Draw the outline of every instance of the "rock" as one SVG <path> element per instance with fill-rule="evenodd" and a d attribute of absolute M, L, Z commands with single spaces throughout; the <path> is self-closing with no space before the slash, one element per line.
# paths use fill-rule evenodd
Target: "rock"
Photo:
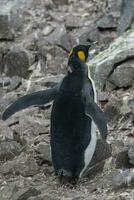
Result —
<path fill-rule="evenodd" d="M 40 194 L 40 191 L 32 187 L 30 188 L 21 189 L 10 197 L 10 200 L 28 200 L 30 197 L 37 196 Z"/>
<path fill-rule="evenodd" d="M 130 164 L 131 162 L 134 166 L 134 145 L 132 145 L 129 150 L 128 152 L 128 156 L 130 160 Z"/>
<path fill-rule="evenodd" d="M 34 137 L 39 135 L 44 134 L 48 132 L 48 128 L 49 128 L 50 121 L 46 120 L 44 120 L 46 119 L 41 117 L 35 116 L 37 117 L 31 116 L 30 112 L 26 114 L 25 110 L 23 115 L 21 112 L 20 115 L 19 126 L 15 127 L 14 126 L 14 130 L 20 134 L 22 136 L 24 136 L 26 141 L 30 144 L 34 141 Z M 39 110 L 35 111 L 38 112 L 38 111 Z"/>
<path fill-rule="evenodd" d="M 120 118 L 121 110 L 121 103 L 118 98 L 114 98 L 116 97 L 112 98 L 111 98 L 107 104 L 105 105 L 104 112 L 108 123 L 114 123 L 118 122 L 119 116 Z"/>
<path fill-rule="evenodd" d="M 94 42 L 99 41 L 99 32 L 97 28 L 96 24 L 90 24 L 90 25 L 89 27 L 85 27 L 78 29 L 76 29 L 74 33 L 71 34 L 74 34 L 75 32 L 75 40 L 77 37 L 77 40 L 78 40 L 80 44 L 89 44 L 91 41 L 91 43 Z M 76 42 L 77 45 L 77 41 Z"/>
<path fill-rule="evenodd" d="M 131 59 L 134 55 L 134 48 L 132 44 L 133 44 L 134 40 L 133 41 L 134 35 L 134 31 L 129 31 L 115 40 L 109 47 L 109 48 L 100 53 L 92 60 L 88 63 L 91 73 L 92 71 L 92 76 L 96 84 L 96 88 L 97 87 L 101 90 L 105 89 L 106 83 L 107 82 L 109 82 L 110 77 L 114 71 L 115 68 L 119 68 L 118 67 L 121 63 L 126 62 Z M 127 79 L 127 76 L 126 77 Z"/>
<path fill-rule="evenodd" d="M 54 31 L 54 27 L 53 27 L 49 25 L 48 25 L 44 27 L 43 31 L 43 35 L 46 36 L 47 36 Z"/>
<path fill-rule="evenodd" d="M 36 150 L 37 156 L 41 159 L 43 159 L 43 163 L 47 162 L 45 163 L 51 163 L 52 161 L 51 162 L 50 149 L 50 144 L 49 143 L 41 142 L 38 144 L 37 145 L 35 148 L 35 152 Z"/>
<path fill-rule="evenodd" d="M 13 40 L 14 40 L 14 33 L 10 22 L 10 18 L 9 15 L 5 14 L 1 15 L 3 14 L 0 14 L 0 40 L 10 40 L 8 41 Z"/>
<path fill-rule="evenodd" d="M 114 39 L 117 38 L 117 32 L 113 30 L 108 30 L 108 29 L 104 31 L 100 31 L 99 38 L 99 42 L 102 46 L 102 49 L 104 49 L 108 48 L 111 43 L 111 41 L 112 43 Z"/>
<path fill-rule="evenodd" d="M 13 76 L 17 76 L 25 78 L 27 78 L 29 73 L 28 71 L 29 65 L 29 58 L 28 54 L 24 48 L 20 47 L 13 47 L 13 49 L 12 47 L 7 55 L 6 54 L 5 60 L 5 64 L 4 71 L 6 75 L 11 77 Z"/>
<path fill-rule="evenodd" d="M 64 74 L 58 74 L 60 75 L 57 74 L 56 76 L 52 75 L 47 76 L 44 78 L 45 77 L 39 78 L 36 80 L 35 79 L 36 86 L 38 84 L 44 87 L 53 87 L 61 81 L 65 76 Z"/>
<path fill-rule="evenodd" d="M 64 47 L 69 50 L 71 49 L 70 44 L 69 38 L 64 25 L 58 25 L 52 33 L 47 37 L 45 37 L 46 42 L 49 44 L 54 44 L 52 45 L 56 44 L 60 45 Z M 42 41 L 41 42 L 42 44 Z"/>
<path fill-rule="evenodd" d="M 69 0 L 53 0 L 53 2 L 56 6 L 67 5 L 69 2 Z"/>
<path fill-rule="evenodd" d="M 65 25 L 68 30 L 73 30 L 71 29 L 77 28 L 83 26 L 83 22 L 81 17 L 73 15 L 70 15 L 70 14 L 66 16 L 65 21 Z"/>
<path fill-rule="evenodd" d="M 121 11 L 121 15 L 119 25 L 118 30 L 120 34 L 122 33 L 132 27 L 131 26 L 131 25 L 133 21 L 134 15 L 134 1 L 132 0 L 126 1 L 128 0 L 122 0 Z"/>
<path fill-rule="evenodd" d="M 97 100 L 101 102 L 108 102 L 109 98 L 109 94 L 106 92 L 97 91 Z"/>
<path fill-rule="evenodd" d="M 17 76 L 13 76 L 10 80 L 10 84 L 8 88 L 8 91 L 12 91 L 17 89 L 22 83 L 22 78 L 21 78 Z"/>
<path fill-rule="evenodd" d="M 0 141 L 6 141 L 13 140 L 13 132 L 12 131 L 7 125 L 4 121 L 0 120 Z"/>
<path fill-rule="evenodd" d="M 110 77 L 109 80 L 110 81 L 119 88 L 123 88 L 131 86 L 134 78 L 134 62 L 133 60 L 131 61 L 132 60 L 125 62 L 124 63 L 120 65 L 119 64 L 115 70 L 114 68 L 114 71 Z"/>
<path fill-rule="evenodd" d="M 115 164 L 117 169 L 127 169 L 132 167 L 132 166 L 129 161 L 128 152 L 128 150 L 124 150 L 126 149 L 122 150 L 123 151 L 114 156 L 116 160 L 115 159 Z"/>
<path fill-rule="evenodd" d="M 31 197 L 27 199 L 29 200 L 44 200 L 44 196 L 34 196 L 36 197 Z M 49 200 L 49 198 L 46 199 Z"/>
<path fill-rule="evenodd" d="M 61 48 L 57 47 L 55 47 L 54 52 L 50 53 L 47 54 L 47 60 L 46 62 L 45 71 L 47 71 L 47 73 L 50 73 L 54 75 L 62 74 L 66 73 L 67 69 L 66 70 L 67 64 L 67 53 L 62 50 Z"/>
<path fill-rule="evenodd" d="M 134 186 L 134 170 L 132 169 L 128 169 L 130 170 L 126 170 L 121 173 L 120 173 L 116 176 L 114 177 L 113 182 L 113 187 L 116 188 L 128 187 L 132 186 L 130 187 Z"/>
<path fill-rule="evenodd" d="M 103 16 L 97 23 L 97 27 L 98 25 L 99 30 L 105 30 L 109 29 L 116 30 L 117 26 L 117 20 L 114 16 L 110 14 L 111 15 Z"/>
<path fill-rule="evenodd" d="M 107 8 L 106 8 L 109 13 L 112 13 L 118 15 L 116 16 L 120 16 L 120 12 L 122 0 L 108 0 L 107 3 Z"/>
<path fill-rule="evenodd" d="M 134 99 L 129 99 L 127 104 L 128 104 L 129 109 L 130 108 L 133 113 L 134 113 Z"/>
<path fill-rule="evenodd" d="M 0 143 L 0 160 L 3 161 L 10 160 L 14 158 L 14 157 L 19 155 L 20 154 L 22 150 L 20 144 L 14 141 L 11 141 L 9 142 L 4 141 Z"/>
<path fill-rule="evenodd" d="M 0 167 L 0 172 L 5 175 L 8 174 L 13 174 L 20 175 L 25 177 L 29 177 L 30 175 L 30 177 L 36 175 L 38 173 L 38 169 L 39 169 L 37 164 L 36 161 L 32 155 L 30 155 L 22 153 L 22 154 L 14 159 L 15 160 L 9 161 L 5 163 L 1 166 Z"/>
<path fill-rule="evenodd" d="M 16 34 L 21 32 L 23 27 L 23 16 L 20 10 L 19 9 L 15 10 L 17 9 L 11 9 L 10 16 L 11 14 L 10 19 L 11 17 L 11 23 L 14 30 Z"/>
<path fill-rule="evenodd" d="M 11 93 L 7 93 L 5 96 L 1 96 L 0 99 L 0 111 L 1 113 L 8 107 L 6 106 L 10 106 L 8 105 L 12 103 L 16 100 L 17 100 L 17 94 L 13 93 L 15 92 L 9 92 Z"/>
<path fill-rule="evenodd" d="M 10 78 L 8 77 L 0 77 L 0 87 L 4 87 L 10 85 Z"/>

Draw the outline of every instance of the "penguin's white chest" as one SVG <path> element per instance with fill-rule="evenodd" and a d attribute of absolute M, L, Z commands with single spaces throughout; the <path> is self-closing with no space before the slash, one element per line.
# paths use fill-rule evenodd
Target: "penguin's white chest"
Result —
<path fill-rule="evenodd" d="M 84 163 L 85 163 L 84 167 L 81 172 L 80 174 L 80 178 L 81 177 L 86 169 L 90 163 L 92 158 L 95 151 L 97 141 L 96 130 L 97 129 L 95 124 L 92 119 L 91 124 L 91 133 L 90 131 L 91 135 L 91 139 L 86 149 L 85 148 L 84 159 Z M 97 102 L 97 98 L 95 86 L 94 82 L 90 77 L 90 81 L 91 80 L 94 93 L 94 101 Z"/>

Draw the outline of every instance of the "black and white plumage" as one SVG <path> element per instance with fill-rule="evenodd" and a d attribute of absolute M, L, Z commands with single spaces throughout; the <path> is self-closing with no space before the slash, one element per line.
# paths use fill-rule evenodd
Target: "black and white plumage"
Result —
<path fill-rule="evenodd" d="M 96 135 L 96 126 L 97 126 L 103 139 L 106 139 L 107 133 L 107 128 L 105 118 L 103 113 L 96 103 L 96 93 L 94 83 L 92 79 L 88 77 L 87 70 L 87 66 L 84 62 L 87 60 L 88 52 L 88 47 L 83 45 L 79 45 L 73 49 L 69 57 L 68 66 L 69 64 L 70 69 L 68 73 L 58 85 L 54 88 L 47 90 L 38 92 L 21 97 L 18 101 L 11 105 L 3 114 L 3 119 L 5 120 L 17 111 L 26 108 L 31 105 L 41 105 L 50 101 L 54 100 L 53 106 L 51 114 L 51 148 L 52 160 L 55 171 L 58 176 L 62 182 L 72 182 L 76 181 L 80 177 L 81 177 L 89 164 L 94 154 L 97 140 Z"/>

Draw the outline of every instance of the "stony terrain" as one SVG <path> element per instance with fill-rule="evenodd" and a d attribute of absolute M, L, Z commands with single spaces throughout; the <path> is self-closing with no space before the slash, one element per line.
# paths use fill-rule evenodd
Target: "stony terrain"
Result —
<path fill-rule="evenodd" d="M 98 163 L 93 165 L 94 161 L 85 175 L 78 183 L 78 185 L 74 187 L 61 186 L 55 177 L 49 152 L 51 103 L 47 105 L 39 107 L 33 107 L 17 113 L 6 121 L 0 120 L 0 200 L 108 200 L 134 200 L 134 95 L 134 0 L 40 0 L 0 0 L 0 96 L 0 117 L 5 108 L 21 96 L 28 93 L 45 89 L 53 86 L 63 78 L 66 72 L 66 65 L 68 56 L 64 49 L 65 48 L 69 50 L 75 45 L 79 43 L 86 44 L 91 44 L 88 66 L 91 72 L 96 84 L 98 95 L 98 103 L 104 111 L 107 118 L 108 124 L 109 134 L 107 139 L 108 144 L 103 144 L 105 150 L 105 163 L 101 157 L 97 158 L 98 153 L 94 156 L 94 160 L 98 159 Z M 112 155 L 108 152 L 107 145 L 112 149 Z M 95 151 L 98 152 L 103 153 L 99 150 Z"/>

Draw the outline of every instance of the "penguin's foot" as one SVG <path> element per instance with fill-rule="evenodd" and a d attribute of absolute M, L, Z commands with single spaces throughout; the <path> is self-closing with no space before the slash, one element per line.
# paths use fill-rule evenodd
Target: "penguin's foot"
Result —
<path fill-rule="evenodd" d="M 72 176 L 72 174 L 66 170 L 64 169 L 60 169 L 58 172 L 58 178 L 61 185 L 67 185 L 65 186 L 75 185 L 77 183 L 78 177 L 76 177 Z"/>

